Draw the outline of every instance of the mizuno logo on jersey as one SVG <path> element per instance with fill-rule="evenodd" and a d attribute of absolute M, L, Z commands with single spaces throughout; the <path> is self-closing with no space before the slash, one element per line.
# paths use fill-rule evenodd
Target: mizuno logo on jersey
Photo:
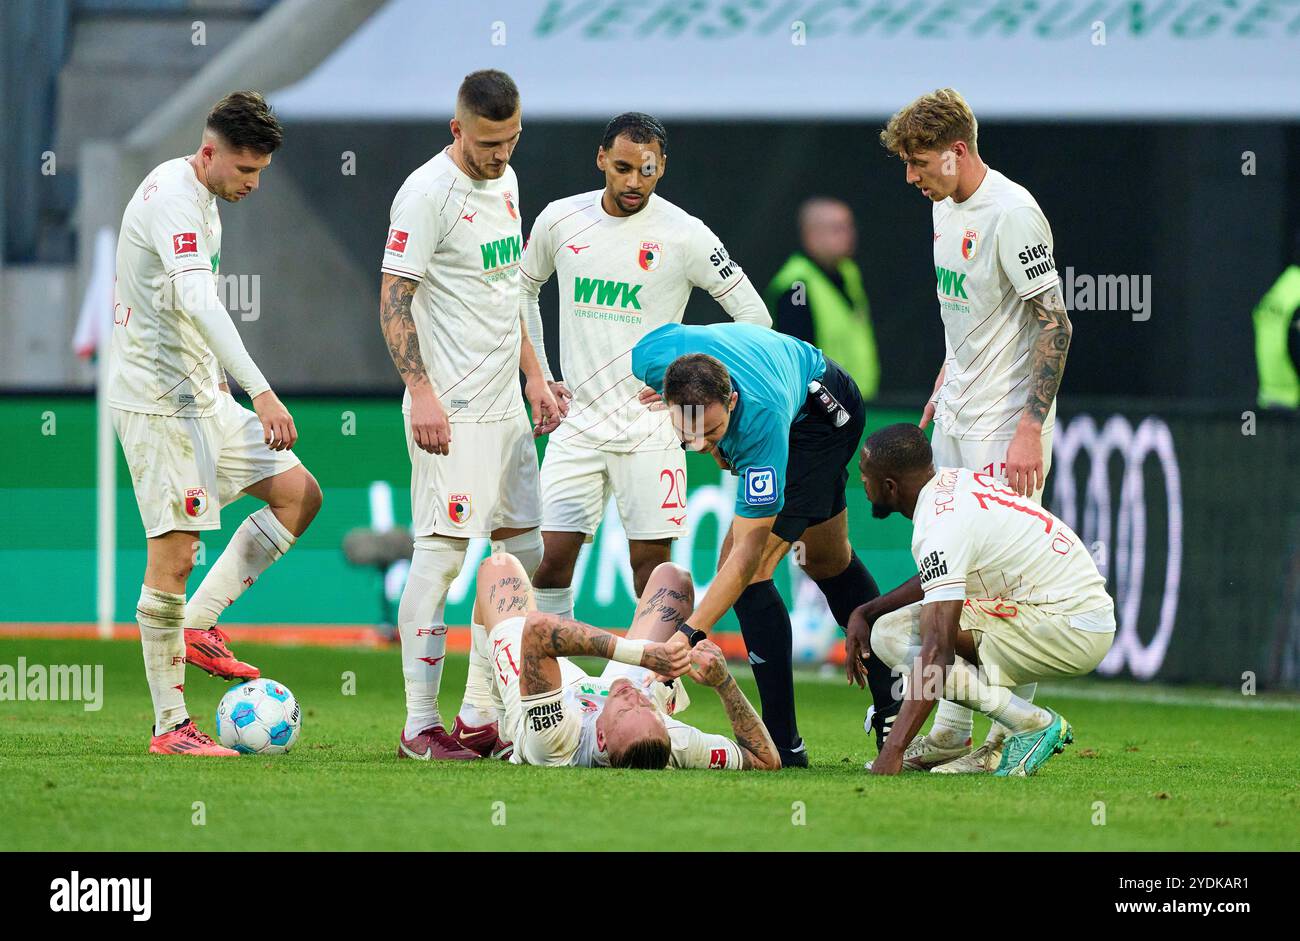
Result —
<path fill-rule="evenodd" d="M 574 302 L 581 304 L 596 304 L 607 307 L 618 306 L 638 310 L 642 308 L 636 295 L 644 285 L 623 282 L 579 277 L 574 280 Z"/>
<path fill-rule="evenodd" d="M 959 273 L 937 265 L 935 269 L 938 289 L 940 293 L 946 296 L 964 299 L 968 299 L 964 286 L 965 273 Z"/>
<path fill-rule="evenodd" d="M 518 262 L 522 253 L 522 237 L 518 235 L 483 243 L 480 247 L 484 271 L 490 271 L 502 266 Z"/>

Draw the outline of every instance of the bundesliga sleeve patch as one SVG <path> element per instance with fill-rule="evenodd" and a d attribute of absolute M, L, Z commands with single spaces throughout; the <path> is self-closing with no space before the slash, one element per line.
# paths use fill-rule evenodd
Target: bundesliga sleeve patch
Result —
<path fill-rule="evenodd" d="M 176 258 L 198 255 L 197 236 L 196 232 L 173 233 L 173 253 Z"/>
<path fill-rule="evenodd" d="M 776 476 L 774 467 L 752 467 L 745 472 L 744 491 L 744 499 L 746 504 L 752 506 L 760 506 L 774 504 L 777 498 L 776 489 Z"/>
<path fill-rule="evenodd" d="M 390 228 L 386 248 L 387 253 L 399 256 L 403 256 L 406 250 L 409 233 L 395 228 Z"/>

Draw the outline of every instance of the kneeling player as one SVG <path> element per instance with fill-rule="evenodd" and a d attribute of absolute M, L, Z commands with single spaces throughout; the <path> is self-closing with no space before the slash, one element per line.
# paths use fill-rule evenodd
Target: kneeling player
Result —
<path fill-rule="evenodd" d="M 474 654 L 489 659 L 500 737 L 514 742 L 512 761 L 534 765 L 631 768 L 780 769 L 780 760 L 766 728 L 728 671 L 720 649 L 709 641 L 691 649 L 676 629 L 692 610 L 693 590 L 689 573 L 670 563 L 660 564 L 651 575 L 632 625 L 624 638 L 584 624 L 536 611 L 531 586 L 520 562 L 508 554 L 492 555 L 479 566 L 475 618 L 486 628 L 489 648 Z M 715 689 L 732 724 L 735 740 L 704 733 L 671 717 L 687 703 L 681 679 L 662 683 L 655 674 L 674 679 L 688 672 L 695 681 Z M 587 676 L 567 657 L 598 656 L 612 661 L 599 678 Z"/>
<path fill-rule="evenodd" d="M 870 435 L 860 455 L 860 473 L 876 518 L 899 512 L 914 522 L 912 549 L 921 578 L 915 596 L 893 611 L 858 611 L 849 621 L 847 644 L 849 678 L 863 685 L 863 660 L 874 655 L 909 678 L 908 692 L 891 733 L 870 770 L 889 775 L 903 769 L 990 772 L 1000 776 L 1028 776 L 1073 739 L 1069 724 L 1057 713 L 1016 696 L 1011 688 L 1045 679 L 1088 674 L 1102 661 L 1115 637 L 1114 608 L 1103 579 L 1078 536 L 1058 518 L 992 476 L 960 468 L 934 468 L 930 444 L 917 426 L 897 423 Z M 982 713 L 1010 730 L 997 752 L 966 756 L 970 743 L 941 743 L 917 734 L 940 697 Z M 947 747 L 950 762 L 935 765 L 933 757 Z"/>

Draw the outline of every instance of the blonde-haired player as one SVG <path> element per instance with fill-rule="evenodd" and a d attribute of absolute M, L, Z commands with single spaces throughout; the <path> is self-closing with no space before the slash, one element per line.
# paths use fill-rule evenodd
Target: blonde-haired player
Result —
<path fill-rule="evenodd" d="M 967 468 L 1006 482 L 1014 492 L 1040 502 L 1050 464 L 1056 402 L 1072 334 L 1055 267 L 1052 229 L 1031 193 L 983 161 L 978 150 L 978 121 L 958 91 L 946 87 L 921 96 L 894 115 L 880 135 L 881 143 L 906 164 L 906 180 L 932 202 L 935 283 L 945 335 L 946 356 L 920 420 L 921 429 L 935 421 L 932 444 L 938 466 Z M 945 772 L 986 772 L 997 766 L 1005 728 L 995 723 L 983 745 L 971 752 L 971 710 L 945 700 L 939 707 L 933 728 L 908 755 L 912 767 L 943 766 Z M 863 607 L 866 619 L 921 598 L 919 581 L 914 578 Z M 1028 683 L 1018 694 L 1032 700 L 1034 687 Z"/>
<path fill-rule="evenodd" d="M 518 560 L 504 553 L 491 556 L 479 566 L 474 619 L 485 629 L 485 644 L 474 648 L 470 657 L 490 672 L 501 737 L 513 742 L 512 762 L 545 766 L 617 767 L 658 770 L 670 767 L 721 770 L 779 770 L 778 752 L 763 723 L 730 674 L 720 648 L 706 640 L 692 649 L 677 628 L 691 612 L 694 594 L 689 572 L 665 562 L 652 572 L 631 627 L 624 638 L 588 625 L 537 611 L 527 574 Z M 734 739 L 703 732 L 675 718 L 689 703 L 680 678 L 684 674 L 716 691 L 731 723 Z M 599 677 L 588 676 L 567 658 L 575 656 L 599 657 L 611 661 Z"/>

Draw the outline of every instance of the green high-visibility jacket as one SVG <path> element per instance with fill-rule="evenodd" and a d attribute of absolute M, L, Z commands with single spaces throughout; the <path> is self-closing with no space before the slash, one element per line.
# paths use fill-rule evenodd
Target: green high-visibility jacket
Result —
<path fill-rule="evenodd" d="M 767 287 L 765 299 L 775 322 L 777 300 L 797 283 L 803 283 L 812 317 L 817 346 L 828 356 L 840 364 L 856 381 L 865 400 L 875 398 L 879 388 L 880 365 L 870 315 L 870 308 L 858 266 L 850 259 L 841 260 L 836 267 L 844 282 L 846 297 L 814 262 L 802 253 L 794 253 L 779 270 Z"/>
<path fill-rule="evenodd" d="M 1291 265 L 1283 273 L 1261 300 L 1253 312 L 1259 385 L 1259 403 L 1261 407 L 1300 407 L 1300 378 L 1290 355 L 1288 334 L 1297 310 L 1300 306 L 1300 265 Z"/>

